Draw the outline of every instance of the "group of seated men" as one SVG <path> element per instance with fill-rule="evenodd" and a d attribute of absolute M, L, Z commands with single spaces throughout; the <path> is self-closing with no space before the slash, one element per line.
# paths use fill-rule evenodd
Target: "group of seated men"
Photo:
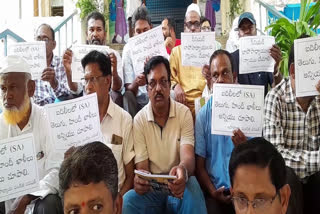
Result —
<path fill-rule="evenodd" d="M 32 81 L 29 66 L 21 57 L 9 56 L 1 60 L 0 69 L 0 92 L 2 113 L 0 117 L 0 140 L 30 133 L 34 134 L 40 178 L 40 191 L 22 196 L 5 202 L 5 210 L 0 208 L 0 212 L 22 214 L 28 209 L 33 213 L 129 213 L 299 213 L 317 213 L 320 208 L 318 189 L 320 189 L 320 107 L 319 96 L 296 98 L 295 93 L 295 74 L 294 47 L 292 47 L 289 62 L 289 77 L 283 79 L 278 68 L 281 58 L 281 51 L 275 44 L 270 50 L 270 54 L 275 61 L 274 73 L 261 72 L 249 74 L 239 74 L 239 50 L 231 54 L 224 50 L 216 50 L 203 68 L 181 65 L 181 47 L 177 43 L 172 22 L 167 17 L 163 29 L 170 31 L 165 36 L 168 49 L 172 49 L 169 60 L 161 56 L 156 56 L 146 61 L 143 74 L 135 75 L 128 45 L 124 47 L 122 58 L 115 50 L 113 54 L 106 55 L 98 51 L 91 51 L 81 61 L 84 72 L 84 78 L 81 84 L 72 82 L 72 50 L 66 50 L 62 60 L 52 54 L 56 44 L 52 28 L 45 24 L 41 25 L 36 32 L 36 40 L 45 41 L 47 50 L 47 66 L 40 80 Z M 248 139 L 240 129 L 234 130 L 233 136 L 211 135 L 212 97 L 195 118 L 194 107 L 194 100 L 202 95 L 204 88 L 210 94 L 215 83 L 262 85 L 267 89 L 273 87 L 266 95 L 264 117 L 263 138 Z M 97 94 L 101 131 L 106 142 L 96 142 L 70 149 L 63 154 L 57 152 L 51 144 L 48 130 L 44 129 L 47 117 L 41 105 L 92 93 Z M 87 18 L 87 44 L 105 45 L 105 21 L 101 14 L 94 12 Z M 177 178 L 167 184 L 171 194 L 151 190 L 150 182 L 134 174 L 135 169 L 148 173 L 172 175 Z M 146 8 L 142 6 L 131 16 L 135 36 L 153 28 Z M 197 5 L 193 4 L 188 7 L 185 18 L 184 32 L 201 32 L 200 11 Z M 240 16 L 238 24 L 239 37 L 257 35 L 256 22 L 251 13 L 246 12 Z M 320 82 L 316 88 L 320 92 Z"/>

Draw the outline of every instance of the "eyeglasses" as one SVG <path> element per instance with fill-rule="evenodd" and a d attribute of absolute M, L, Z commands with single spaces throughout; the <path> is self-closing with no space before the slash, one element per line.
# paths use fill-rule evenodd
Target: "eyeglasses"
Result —
<path fill-rule="evenodd" d="M 195 29 L 196 27 L 196 29 L 200 28 L 200 22 L 196 21 L 196 22 L 191 23 L 193 22 L 185 22 L 186 27 L 190 29 L 191 29 L 193 25 Z"/>
<path fill-rule="evenodd" d="M 149 88 L 152 89 L 157 88 L 155 87 L 159 84 L 161 88 L 166 88 L 168 87 L 168 83 L 169 81 L 165 79 L 160 80 L 159 82 L 155 81 L 150 81 L 148 84 Z"/>
<path fill-rule="evenodd" d="M 47 45 L 49 42 L 49 41 L 53 40 L 46 37 L 40 38 L 42 37 L 36 37 L 36 41 L 44 41 Z"/>
<path fill-rule="evenodd" d="M 277 191 L 274 197 L 273 197 L 269 199 L 263 198 L 259 198 L 252 200 L 254 201 L 249 201 L 249 200 L 243 197 L 233 197 L 232 200 L 236 210 L 237 210 L 241 213 L 246 213 L 248 208 L 249 204 L 251 204 L 256 213 L 266 213 L 266 210 L 268 210 L 277 196 L 278 195 L 278 191 Z"/>
<path fill-rule="evenodd" d="M 105 76 L 93 76 L 95 77 L 85 78 L 81 78 L 81 81 L 83 85 L 85 85 L 89 84 L 90 81 L 92 83 L 95 84 L 98 82 L 99 78 L 103 77 Z"/>

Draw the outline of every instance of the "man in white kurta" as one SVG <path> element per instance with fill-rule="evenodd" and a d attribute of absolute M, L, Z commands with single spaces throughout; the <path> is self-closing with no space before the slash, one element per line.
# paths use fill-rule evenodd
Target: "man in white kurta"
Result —
<path fill-rule="evenodd" d="M 31 79 L 30 69 L 26 61 L 19 57 L 15 56 L 7 56 L 0 63 L 0 95 L 1 107 L 3 111 L 0 115 L 0 140 L 31 133 L 33 134 L 37 156 L 40 181 L 40 190 L 36 192 L 28 194 L 16 199 L 6 201 L 6 213 L 23 213 L 27 207 L 33 207 L 33 213 L 44 213 L 48 214 L 53 213 L 63 213 L 60 199 L 57 194 L 58 192 L 58 183 L 57 176 L 59 164 L 59 155 L 53 154 L 53 148 L 50 143 L 48 133 L 46 127 L 46 116 L 42 108 L 32 103 L 30 97 L 34 95 L 35 83 Z"/>

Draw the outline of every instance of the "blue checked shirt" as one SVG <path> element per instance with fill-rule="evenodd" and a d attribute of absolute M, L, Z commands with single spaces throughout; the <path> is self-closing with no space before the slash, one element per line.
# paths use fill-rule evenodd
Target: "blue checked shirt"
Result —
<path fill-rule="evenodd" d="M 296 98 L 291 86 L 291 83 L 289 79 L 285 79 L 280 83 L 267 94 L 265 101 L 265 110 L 264 133 L 264 137 L 274 145 L 282 155 L 285 161 L 287 166 L 291 167 L 301 179 L 302 179 L 320 171 L 320 96 L 316 96 L 310 104 L 306 114 L 302 109 L 296 100 Z"/>
<path fill-rule="evenodd" d="M 50 67 L 53 67 L 55 71 L 55 74 L 58 84 L 57 88 L 55 89 L 52 88 L 49 82 L 40 80 L 35 80 L 36 90 L 35 88 L 35 93 L 33 97 L 34 103 L 39 104 L 37 105 L 43 106 L 47 104 L 54 103 L 54 102 L 56 98 L 64 95 L 67 96 L 71 94 L 67 83 L 67 79 L 66 75 L 61 58 L 57 56 L 53 56 L 52 62 Z"/>

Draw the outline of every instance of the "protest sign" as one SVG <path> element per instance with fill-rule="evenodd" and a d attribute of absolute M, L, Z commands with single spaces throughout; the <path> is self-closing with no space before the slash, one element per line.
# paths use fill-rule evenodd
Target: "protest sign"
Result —
<path fill-rule="evenodd" d="M 243 37 L 239 39 L 240 44 L 239 51 L 239 73 L 242 74 L 252 73 L 259 72 L 273 72 L 275 63 L 274 59 L 270 56 L 270 50 L 275 43 L 275 38 L 271 36 L 249 36 L 247 37 Z"/>
<path fill-rule="evenodd" d="M 48 122 L 51 140 L 56 149 L 65 151 L 69 148 L 73 146 L 77 146 L 96 141 L 102 141 L 102 136 L 100 128 L 100 123 L 98 107 L 96 94 L 92 94 L 83 97 L 59 103 L 50 104 L 45 106 L 48 117 Z"/>
<path fill-rule="evenodd" d="M 263 113 L 264 105 L 264 86 L 241 85 L 233 84 L 214 84 L 213 87 L 212 118 L 212 134 L 225 135 L 232 136 L 234 130 L 239 128 L 246 136 L 254 137 L 258 137 L 262 135 L 263 119 L 264 111 Z"/>
<path fill-rule="evenodd" d="M 164 37 L 163 35 L 161 26 L 155 28 L 143 33 L 133 37 L 129 39 L 128 44 L 130 48 L 131 57 L 135 74 L 137 75 L 141 74 L 144 70 L 144 65 L 146 61 L 147 58 L 150 58 L 154 56 L 163 56 L 167 58 L 168 58 L 168 54 L 167 54 L 164 42 Z"/>
<path fill-rule="evenodd" d="M 37 80 L 35 79 L 40 79 L 44 69 L 47 67 L 46 54 L 46 46 L 44 41 L 37 41 L 35 42 L 29 42 L 15 43 L 8 46 L 8 55 L 14 55 L 19 56 L 26 60 L 30 67 L 32 78 L 32 79 Z"/>
<path fill-rule="evenodd" d="M 296 88 L 296 96 L 301 97 L 319 95 L 319 93 L 316 89 L 316 85 L 320 79 L 320 36 L 302 39 L 295 40 L 294 43 L 295 61 L 294 61 Z"/>
<path fill-rule="evenodd" d="M 84 76 L 84 70 L 81 64 L 81 61 L 83 57 L 93 50 L 95 50 L 101 52 L 105 54 L 109 54 L 110 53 L 110 49 L 108 46 L 96 45 L 73 45 L 72 47 L 72 51 L 73 53 L 71 66 L 72 74 L 72 81 L 75 82 L 81 82 L 81 80 Z"/>
<path fill-rule="evenodd" d="M 181 33 L 181 45 L 182 65 L 184 66 L 188 66 L 203 67 L 204 65 L 209 64 L 209 61 L 211 56 L 214 52 L 216 50 L 215 41 L 215 33 L 213 32 L 203 32 L 199 33 Z"/>
<path fill-rule="evenodd" d="M 27 135 L 23 135 L 16 137 L 7 139 L 0 141 L 0 202 L 15 198 L 27 194 L 34 192 L 39 190 L 39 178 L 37 160 L 36 155 L 37 155 L 34 143 L 34 139 L 32 133 Z"/>

